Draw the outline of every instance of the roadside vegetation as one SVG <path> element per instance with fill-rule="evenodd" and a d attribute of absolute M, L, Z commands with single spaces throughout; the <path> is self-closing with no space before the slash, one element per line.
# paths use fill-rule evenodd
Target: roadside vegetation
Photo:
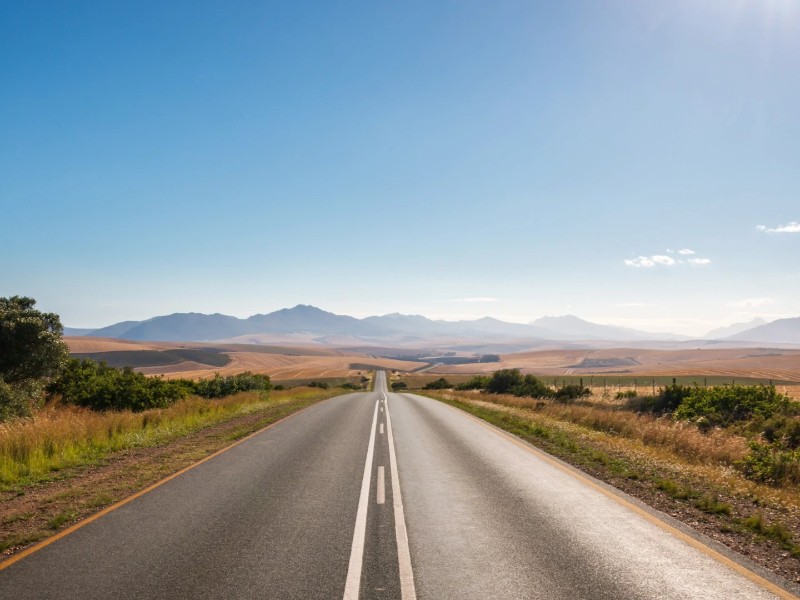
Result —
<path fill-rule="evenodd" d="M 503 370 L 487 376 L 478 376 L 447 389 L 428 389 L 427 394 L 471 413 L 526 440 L 705 532 L 796 582 L 800 582 L 800 405 L 769 386 L 732 385 L 711 387 L 672 385 L 657 389 L 655 394 L 639 394 L 631 391 L 596 394 L 573 384 L 557 388 L 515 370 Z"/>
<path fill-rule="evenodd" d="M 334 387 L 323 381 L 289 389 L 273 389 L 269 376 L 247 372 L 197 381 L 145 376 L 129 367 L 117 368 L 89 359 L 70 359 L 58 315 L 38 311 L 32 298 L 0 298 L 0 508 L 0 551 L 7 552 L 28 545 L 220 449 L 245 436 L 310 405 L 360 386 L 347 380 Z"/>

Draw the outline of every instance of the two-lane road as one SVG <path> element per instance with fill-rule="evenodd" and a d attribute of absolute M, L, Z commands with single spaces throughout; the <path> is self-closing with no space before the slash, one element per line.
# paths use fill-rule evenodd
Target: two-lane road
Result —
<path fill-rule="evenodd" d="M 397 598 L 457 599 L 520 598 L 644 598 L 771 598 L 790 595 L 600 485 L 502 433 L 446 405 L 414 395 L 387 393 L 384 373 L 377 374 L 375 392 L 351 394 L 325 401 L 276 425 L 19 560 L 0 566 L 0 598 L 33 599 L 65 598 L 132 599 L 272 598 L 276 599 Z"/>

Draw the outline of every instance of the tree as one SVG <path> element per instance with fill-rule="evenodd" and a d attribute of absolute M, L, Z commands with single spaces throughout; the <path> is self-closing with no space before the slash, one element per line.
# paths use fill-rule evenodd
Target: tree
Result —
<path fill-rule="evenodd" d="M 486 388 L 488 392 L 498 394 L 511 393 L 513 389 L 523 383 L 523 378 L 519 369 L 501 369 L 493 374 L 489 380 Z"/>
<path fill-rule="evenodd" d="M 15 296 L 8 298 L 0 298 L 0 382 L 0 419 L 16 414 L 24 414 L 43 399 L 44 386 L 57 374 L 67 360 L 69 352 L 62 339 L 63 328 L 57 315 L 53 313 L 43 313 L 35 309 L 36 301 L 32 298 Z"/>

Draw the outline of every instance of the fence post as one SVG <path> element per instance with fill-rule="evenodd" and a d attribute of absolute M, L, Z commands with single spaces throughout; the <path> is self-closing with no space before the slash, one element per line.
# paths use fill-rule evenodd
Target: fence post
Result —
<path fill-rule="evenodd" d="M 655 379 L 653 377 L 652 382 L 652 390 L 654 397 L 656 393 L 655 383 Z"/>

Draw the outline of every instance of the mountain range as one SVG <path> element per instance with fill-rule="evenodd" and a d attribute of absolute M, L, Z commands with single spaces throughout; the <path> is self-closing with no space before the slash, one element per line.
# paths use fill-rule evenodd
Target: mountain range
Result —
<path fill-rule="evenodd" d="M 682 341 L 690 338 L 672 334 L 652 333 L 631 329 L 593 323 L 574 316 L 544 317 L 527 324 L 509 323 L 489 317 L 473 320 L 449 321 L 429 319 L 420 315 L 404 315 L 396 313 L 359 319 L 350 316 L 334 314 L 309 305 L 298 305 L 266 314 L 258 314 L 245 319 L 222 314 L 176 313 L 140 321 L 125 321 L 94 330 L 65 328 L 65 335 L 79 335 L 116 338 L 141 341 L 207 341 L 230 340 L 247 336 L 304 334 L 324 338 L 330 336 L 359 340 L 406 342 L 423 341 L 430 338 L 550 341 L 607 341 L 611 342 Z M 748 328 L 741 324 L 710 332 L 706 339 L 777 343 L 800 343 L 800 318 L 782 319 L 769 323 L 758 321 Z"/>

